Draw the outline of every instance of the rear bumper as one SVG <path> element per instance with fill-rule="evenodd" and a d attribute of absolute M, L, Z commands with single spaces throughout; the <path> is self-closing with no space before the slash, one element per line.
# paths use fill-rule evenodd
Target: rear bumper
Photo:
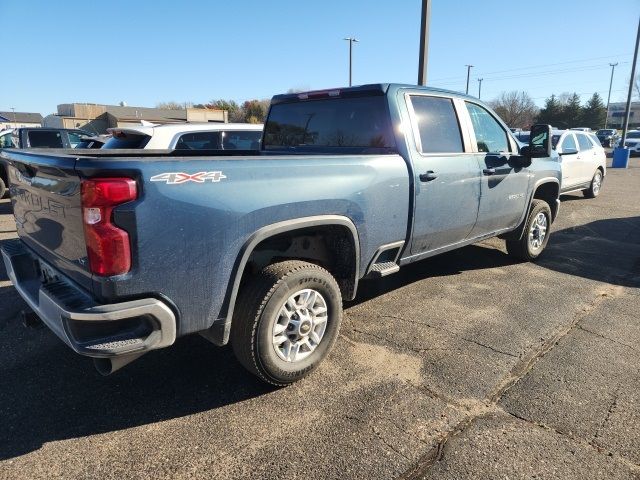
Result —
<path fill-rule="evenodd" d="M 14 240 L 4 243 L 0 250 L 10 279 L 21 296 L 29 306 L 56 335 L 79 354 L 97 358 L 106 358 L 132 354 L 141 354 L 147 351 L 165 347 L 174 343 L 176 336 L 176 319 L 172 310 L 163 302 L 154 298 L 139 299 L 115 304 L 98 304 L 88 294 L 62 275 L 54 271 L 56 278 L 44 280 L 41 271 L 42 260 L 19 240 Z"/>

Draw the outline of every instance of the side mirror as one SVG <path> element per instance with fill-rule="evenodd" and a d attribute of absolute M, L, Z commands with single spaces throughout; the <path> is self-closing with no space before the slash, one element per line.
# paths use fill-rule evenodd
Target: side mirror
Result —
<path fill-rule="evenodd" d="M 552 153 L 551 126 L 546 124 L 537 124 L 532 126 L 530 132 L 530 142 L 528 146 L 521 149 L 521 154 L 528 156 L 531 158 L 538 158 L 551 157 Z"/>

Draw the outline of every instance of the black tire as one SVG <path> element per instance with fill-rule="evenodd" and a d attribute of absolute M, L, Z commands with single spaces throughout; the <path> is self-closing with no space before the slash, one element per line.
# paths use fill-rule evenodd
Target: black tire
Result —
<path fill-rule="evenodd" d="M 4 198 L 5 195 L 7 191 L 6 185 L 3 179 L 0 176 L 0 199 Z"/>
<path fill-rule="evenodd" d="M 277 386 L 284 386 L 302 379 L 317 367 L 331 350 L 337 338 L 342 315 L 342 300 L 340 290 L 333 276 L 327 270 L 317 265 L 295 259 L 272 264 L 266 267 L 242 289 L 237 301 L 232 323 L 230 338 L 235 355 L 241 364 L 252 373 L 267 382 Z M 324 333 L 316 347 L 307 357 L 297 361 L 289 362 L 279 357 L 273 342 L 274 326 L 279 317 L 279 312 L 289 297 L 304 289 L 312 289 L 321 294 L 327 308 L 327 319 Z"/>
<path fill-rule="evenodd" d="M 512 257 L 527 261 L 532 261 L 538 258 L 544 250 L 548 242 L 552 220 L 551 210 L 547 202 L 535 198 L 532 202 L 529 214 L 526 221 L 523 233 L 520 239 L 516 240 L 506 240 L 506 246 L 507 252 Z M 541 244 L 538 248 L 533 248 L 529 238 L 534 222 L 538 217 L 541 212 L 546 216 L 546 228 L 544 237 Z"/>
<path fill-rule="evenodd" d="M 597 169 L 592 179 L 589 189 L 583 190 L 583 195 L 587 198 L 596 198 L 599 194 L 601 190 L 604 178 L 601 170 Z"/>

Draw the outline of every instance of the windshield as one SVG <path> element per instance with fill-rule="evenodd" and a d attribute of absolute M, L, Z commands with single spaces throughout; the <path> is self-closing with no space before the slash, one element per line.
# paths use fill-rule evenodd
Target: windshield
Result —
<path fill-rule="evenodd" d="M 316 150 L 320 147 L 326 148 L 347 147 L 363 149 L 389 149 L 396 148 L 386 98 L 382 96 L 366 96 L 360 97 L 322 99 L 272 105 L 265 128 L 264 149 L 297 149 Z"/>
<path fill-rule="evenodd" d="M 557 145 L 559 139 L 561 135 L 559 134 L 555 134 L 557 135 L 552 135 L 552 148 L 555 149 Z"/>
<path fill-rule="evenodd" d="M 610 129 L 601 129 L 596 132 L 597 135 L 610 135 L 614 134 L 614 130 Z"/>

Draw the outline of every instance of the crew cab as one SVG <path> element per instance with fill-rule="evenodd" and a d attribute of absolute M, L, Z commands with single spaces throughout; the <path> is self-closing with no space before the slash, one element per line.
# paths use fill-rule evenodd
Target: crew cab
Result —
<path fill-rule="evenodd" d="M 355 299 L 361 279 L 374 279 L 397 273 L 402 266 L 497 235 L 506 240 L 507 253 L 522 260 L 535 260 L 544 251 L 559 205 L 560 165 L 551 145 L 551 126 L 532 126 L 530 146 L 519 148 L 511 132 L 491 109 L 476 98 L 444 90 L 396 84 L 376 84 L 356 87 L 273 96 L 260 151 L 138 151 L 101 150 L 61 153 L 12 150 L 1 153 L 8 165 L 11 196 L 19 239 L 3 242 L 2 253 L 10 279 L 34 312 L 75 352 L 94 358 L 97 368 L 107 375 L 149 351 L 170 346 L 178 337 L 198 333 L 217 345 L 231 344 L 240 363 L 263 380 L 276 385 L 287 385 L 307 375 L 327 356 L 337 338 L 344 300 Z"/>

